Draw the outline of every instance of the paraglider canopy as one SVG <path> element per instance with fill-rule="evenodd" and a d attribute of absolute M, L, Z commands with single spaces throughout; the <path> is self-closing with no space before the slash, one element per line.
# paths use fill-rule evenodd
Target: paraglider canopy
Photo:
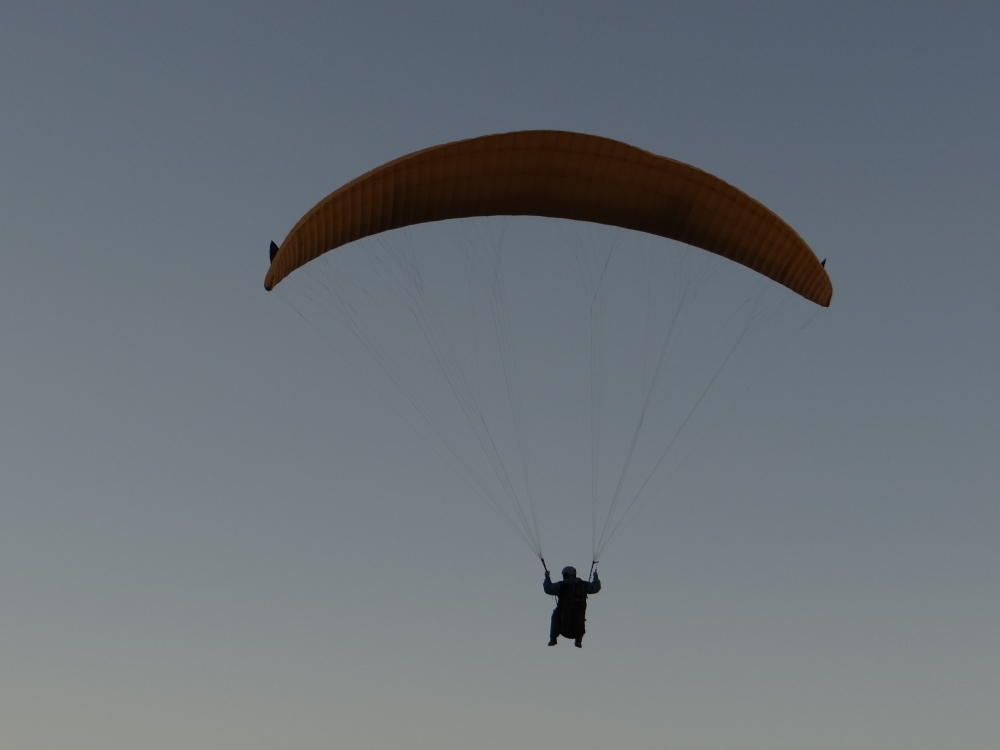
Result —
<path fill-rule="evenodd" d="M 614 140 L 571 132 L 539 130 L 485 136 L 436 146 L 404 156 L 360 176 L 327 196 L 297 223 L 273 256 L 264 284 L 269 291 L 292 271 L 326 252 L 369 235 L 420 223 L 479 216 L 525 215 L 578 220 L 621 227 L 670 238 L 713 252 L 750 268 L 822 306 L 829 306 L 833 286 L 817 256 L 794 230 L 766 207 L 722 180 L 696 168 Z"/>

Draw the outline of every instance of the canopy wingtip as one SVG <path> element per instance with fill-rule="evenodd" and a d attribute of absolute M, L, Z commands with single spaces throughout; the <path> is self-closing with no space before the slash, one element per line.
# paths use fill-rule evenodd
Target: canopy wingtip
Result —
<path fill-rule="evenodd" d="M 265 290 L 270 291 L 272 290 L 275 284 L 273 270 L 273 262 L 279 250 L 279 248 L 275 242 L 271 240 L 269 251 L 269 258 L 272 265 L 268 270 L 264 283 Z"/>

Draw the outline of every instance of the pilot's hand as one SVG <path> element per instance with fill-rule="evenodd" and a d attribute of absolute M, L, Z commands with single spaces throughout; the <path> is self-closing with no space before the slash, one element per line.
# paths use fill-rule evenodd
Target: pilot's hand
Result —
<path fill-rule="evenodd" d="M 545 577 L 547 578 L 551 578 L 550 573 L 547 569 L 545 572 Z"/>

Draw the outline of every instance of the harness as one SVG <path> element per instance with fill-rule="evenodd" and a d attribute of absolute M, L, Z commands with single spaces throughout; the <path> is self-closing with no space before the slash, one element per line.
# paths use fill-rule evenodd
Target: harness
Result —
<path fill-rule="evenodd" d="M 557 609 L 559 613 L 560 634 L 565 637 L 574 639 L 582 636 L 585 631 L 586 612 L 588 592 L 588 582 L 578 578 L 571 581 L 562 580 L 558 600 Z"/>

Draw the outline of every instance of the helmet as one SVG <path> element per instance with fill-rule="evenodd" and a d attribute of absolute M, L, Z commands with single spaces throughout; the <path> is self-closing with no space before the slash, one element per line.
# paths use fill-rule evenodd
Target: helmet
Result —
<path fill-rule="evenodd" d="M 572 577 L 576 577 L 577 573 L 576 569 L 571 566 L 567 566 L 563 568 L 562 573 L 564 579 Z"/>

